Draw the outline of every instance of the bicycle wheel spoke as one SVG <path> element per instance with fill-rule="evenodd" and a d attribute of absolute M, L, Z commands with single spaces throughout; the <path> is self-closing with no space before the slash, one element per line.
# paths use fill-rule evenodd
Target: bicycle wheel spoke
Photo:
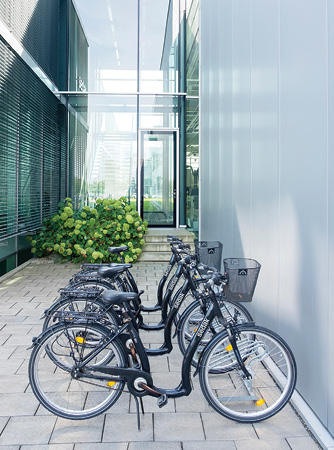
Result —
<path fill-rule="evenodd" d="M 80 370 L 80 365 L 91 352 L 97 350 L 105 341 L 108 335 L 108 331 L 96 325 L 62 324 L 46 333 L 34 349 L 31 356 L 29 367 L 29 376 L 33 391 L 41 403 L 48 409 L 55 414 L 68 418 L 80 419 L 92 417 L 99 414 L 109 407 L 117 400 L 123 389 L 124 381 L 116 379 L 108 384 L 108 380 L 101 380 L 85 376 L 85 369 L 89 375 L 95 372 L 91 369 L 107 364 L 114 366 L 127 366 L 126 355 L 117 342 L 112 342 L 107 346 L 99 351 L 95 358 L 89 362 L 89 367 Z"/>

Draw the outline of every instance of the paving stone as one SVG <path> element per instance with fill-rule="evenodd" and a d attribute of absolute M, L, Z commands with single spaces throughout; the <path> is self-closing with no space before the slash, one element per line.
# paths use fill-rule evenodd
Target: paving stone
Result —
<path fill-rule="evenodd" d="M 20 445 L 6 445 L 2 446 L 1 444 L 1 450 L 18 450 L 23 447 L 20 447 Z"/>
<path fill-rule="evenodd" d="M 7 324 L 1 329 L 0 334 L 1 337 L 2 333 L 9 334 L 27 334 L 31 331 L 32 327 L 31 325 L 19 325 Z"/>
<path fill-rule="evenodd" d="M 170 414 L 154 413 L 154 439 L 157 441 L 185 441 L 189 440 L 196 441 L 204 440 L 205 438 L 203 427 L 200 415 L 199 413 L 186 413 Z"/>
<path fill-rule="evenodd" d="M 14 348 L 14 350 L 10 357 L 11 358 L 25 359 L 30 357 L 31 350 L 28 350 L 28 347 L 31 345 L 32 341 L 30 337 L 27 337 L 26 341 L 22 343 L 24 344 L 23 345 L 11 346 L 8 347 L 10 348 Z"/>
<path fill-rule="evenodd" d="M 184 412 L 213 412 L 212 408 L 205 399 L 201 391 L 197 390 L 193 391 L 188 397 L 175 398 L 176 410 L 177 413 Z"/>
<path fill-rule="evenodd" d="M 239 450 L 255 450 L 253 449 L 260 450 L 289 450 L 290 448 L 286 440 L 282 439 L 267 439 L 263 440 L 259 439 L 247 439 L 238 441 L 240 440 L 235 441 L 236 449 Z"/>
<path fill-rule="evenodd" d="M 215 412 L 210 413 L 201 413 L 202 418 L 205 431 L 205 435 L 207 440 L 225 440 L 248 439 L 254 439 L 257 437 L 254 429 L 251 424 L 243 424 L 234 422 L 222 416 Z"/>
<path fill-rule="evenodd" d="M 0 318 L 0 327 L 2 323 L 3 324 L 9 324 L 7 323 L 14 324 L 21 324 L 25 322 L 26 316 L 20 315 L 13 316 L 11 315 L 2 315 Z"/>
<path fill-rule="evenodd" d="M 4 394 L 0 394 L 0 401 L 1 407 L 0 412 L 0 416 L 23 416 L 34 415 L 38 407 L 38 402 L 36 398 L 32 393 L 30 394 L 13 393 L 11 394 L 6 393 Z"/>
<path fill-rule="evenodd" d="M 130 441 L 128 450 L 144 450 L 142 449 L 149 450 L 180 450 L 183 448 L 181 442 L 144 442 L 131 442 Z"/>
<path fill-rule="evenodd" d="M 75 444 L 74 449 L 75 450 L 128 450 L 128 442 L 124 442 L 124 443 L 88 443 L 83 443 Z M 145 450 L 146 448 L 146 442 L 145 444 Z"/>
<path fill-rule="evenodd" d="M 150 356 L 149 359 L 151 370 L 151 372 L 160 372 L 165 373 L 169 372 L 168 362 L 166 356 Z"/>
<path fill-rule="evenodd" d="M 7 360 L 5 364 L 0 364 L 0 375 L 6 376 L 8 377 L 13 375 L 16 374 L 21 367 L 25 360 L 21 358 L 19 359 L 13 359 Z M 25 377 L 27 374 L 27 372 L 25 372 Z"/>
<path fill-rule="evenodd" d="M 31 336 L 27 334 L 12 334 L 5 343 L 4 347 L 5 346 L 17 346 L 24 345 L 25 347 L 26 348 L 31 345 Z"/>
<path fill-rule="evenodd" d="M 47 445 L 24 445 L 20 447 L 20 450 L 73 450 L 74 444 L 51 444 Z M 3 450 L 1 446 L 0 448 L 2 450 Z"/>
<path fill-rule="evenodd" d="M 0 446 L 5 445 L 22 445 L 27 443 L 32 444 L 48 444 L 52 430 L 57 419 L 53 416 L 47 417 L 39 417 L 33 416 L 31 417 L 25 417 L 24 420 L 20 417 L 15 417 L 11 418 L 0 437 Z"/>
<path fill-rule="evenodd" d="M 225 441 L 221 440 L 219 441 L 213 441 L 193 442 L 195 441 L 187 442 L 183 442 L 183 450 L 236 450 L 235 442 L 231 441 Z"/>
<path fill-rule="evenodd" d="M 21 308 L 13 308 L 15 307 L 9 308 L 10 307 L 6 308 L 0 308 L 0 315 L 2 316 L 7 315 L 11 316 L 15 316 L 23 309 Z"/>
<path fill-rule="evenodd" d="M 3 346 L 8 340 L 11 336 L 12 335 L 6 334 L 0 334 L 0 346 Z"/>
<path fill-rule="evenodd" d="M 102 442 L 125 442 L 129 441 L 133 442 L 138 441 L 153 441 L 153 419 L 152 414 L 148 413 L 143 416 L 141 414 L 141 430 L 138 432 L 137 425 L 137 414 L 107 414 L 105 424 L 102 440 Z"/>
<path fill-rule="evenodd" d="M 308 432 L 303 425 L 299 419 L 293 411 L 288 404 L 284 409 L 277 414 L 271 418 L 253 425 L 259 438 L 262 439 L 279 439 L 291 437 L 307 437 L 309 436 Z"/>
<path fill-rule="evenodd" d="M 101 442 L 101 439 L 104 421 L 103 415 L 87 420 L 69 420 L 61 418 L 58 418 L 54 429 L 51 436 L 50 443 L 53 444 L 76 443 Z"/>
<path fill-rule="evenodd" d="M 308 436 L 309 437 L 293 437 L 287 438 L 288 443 L 292 450 L 319 450 L 321 447 L 316 443 L 312 437 Z"/>
<path fill-rule="evenodd" d="M 7 416 L 3 416 L 5 417 L 0 417 L 0 435 L 7 424 L 10 418 Z"/>
<path fill-rule="evenodd" d="M 1 377 L 0 375 L 0 393 L 23 393 L 27 389 L 29 382 L 27 375 L 26 376 L 22 375 L 14 375 L 10 377 L 2 375 Z"/>

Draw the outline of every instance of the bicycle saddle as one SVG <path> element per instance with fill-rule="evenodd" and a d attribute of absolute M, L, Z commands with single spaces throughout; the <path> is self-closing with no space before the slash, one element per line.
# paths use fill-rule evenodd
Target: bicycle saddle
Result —
<path fill-rule="evenodd" d="M 112 290 L 108 290 L 108 291 L 103 292 L 102 297 L 104 301 L 110 303 L 110 304 L 119 305 L 123 304 L 125 302 L 134 301 L 138 299 L 138 294 L 131 292 L 121 292 Z"/>
<path fill-rule="evenodd" d="M 118 254 L 124 251 L 127 251 L 128 249 L 128 247 L 126 246 L 123 246 L 119 247 L 109 247 L 108 249 L 109 253 L 115 254 L 113 253 L 118 253 Z"/>
<path fill-rule="evenodd" d="M 133 264 L 116 264 L 113 266 L 107 267 L 103 267 L 99 269 L 98 268 L 97 274 L 102 278 L 106 278 L 110 277 L 111 278 L 116 275 L 123 272 L 127 269 L 131 268 Z"/>

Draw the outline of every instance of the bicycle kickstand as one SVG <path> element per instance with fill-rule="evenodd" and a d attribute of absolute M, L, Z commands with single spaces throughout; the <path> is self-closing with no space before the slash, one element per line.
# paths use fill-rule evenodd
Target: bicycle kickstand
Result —
<path fill-rule="evenodd" d="M 138 398 L 135 396 L 133 396 L 136 404 L 137 418 L 138 431 L 142 430 L 141 429 L 140 426 L 140 418 L 139 403 Z M 140 398 L 140 403 L 142 414 L 145 414 L 144 410 L 143 401 L 141 397 Z"/>

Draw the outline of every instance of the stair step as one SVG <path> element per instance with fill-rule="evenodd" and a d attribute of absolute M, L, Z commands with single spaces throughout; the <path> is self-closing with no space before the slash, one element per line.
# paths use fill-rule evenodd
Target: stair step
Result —
<path fill-rule="evenodd" d="M 144 236 L 145 241 L 148 243 L 157 243 L 155 242 L 163 243 L 167 243 L 167 235 L 172 235 L 177 237 L 181 239 L 186 243 L 193 242 L 194 240 L 194 234 L 183 229 L 169 229 L 171 230 L 165 229 L 149 229 L 147 233 Z"/>
<path fill-rule="evenodd" d="M 153 242 L 149 242 L 147 243 L 146 243 L 143 249 L 143 251 L 148 252 L 170 252 L 170 247 L 169 243 Z"/>
<path fill-rule="evenodd" d="M 144 236 L 145 244 L 142 249 L 142 253 L 139 259 L 142 262 L 169 262 L 171 255 L 170 245 L 167 239 L 167 235 L 171 235 L 176 236 L 181 239 L 184 243 L 188 243 L 193 244 L 194 240 L 194 235 L 190 232 L 185 229 L 151 228 Z M 192 244 L 192 250 L 195 248 Z"/>
<path fill-rule="evenodd" d="M 138 260 L 138 261 L 143 262 L 167 262 L 169 261 L 171 256 L 171 252 L 147 252 L 143 251 Z"/>

